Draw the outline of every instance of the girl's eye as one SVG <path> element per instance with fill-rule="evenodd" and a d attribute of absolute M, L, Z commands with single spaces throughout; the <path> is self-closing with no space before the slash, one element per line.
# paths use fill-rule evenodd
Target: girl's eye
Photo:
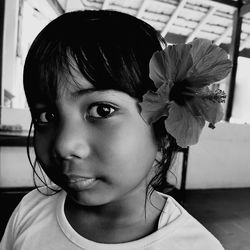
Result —
<path fill-rule="evenodd" d="M 37 124 L 45 124 L 51 122 L 55 117 L 54 113 L 49 111 L 44 111 L 46 112 L 41 112 L 40 114 L 36 115 L 36 119 L 35 119 Z"/>
<path fill-rule="evenodd" d="M 112 115 L 112 113 L 116 111 L 116 110 L 117 109 L 112 106 L 108 104 L 96 104 L 94 105 L 90 108 L 88 112 L 88 116 L 92 118 L 106 118 Z"/>

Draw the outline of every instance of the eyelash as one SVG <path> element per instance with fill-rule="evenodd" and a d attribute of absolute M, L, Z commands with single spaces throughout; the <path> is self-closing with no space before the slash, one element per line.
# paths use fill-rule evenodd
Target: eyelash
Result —
<path fill-rule="evenodd" d="M 112 116 L 114 112 L 115 112 L 119 109 L 108 103 L 103 103 L 103 102 L 101 103 L 95 103 L 91 104 L 87 111 L 87 113 L 86 117 L 92 120 L 106 119 Z M 52 121 L 57 118 L 56 117 L 55 112 L 48 110 L 43 110 L 34 114 L 34 121 L 35 125 L 41 126 L 46 125 L 52 120 Z M 110 113 L 106 115 L 100 115 L 91 114 L 91 111 L 96 112 L 97 114 L 98 110 L 96 110 L 101 107 L 107 110 L 108 108 Z M 48 121 L 41 121 L 45 119 Z M 49 114 L 50 118 L 47 117 Z M 96 108 L 96 109 L 95 111 L 94 108 Z M 101 111 L 100 109 L 99 112 Z M 43 118 L 42 116 L 43 114 Z"/>
<path fill-rule="evenodd" d="M 91 119 L 105 119 L 111 117 L 115 111 L 116 112 L 119 109 L 108 103 L 103 103 L 103 102 L 101 103 L 93 103 L 88 109 L 87 113 L 87 117 Z M 92 112 L 95 107 L 96 109 L 95 111 L 98 112 L 98 110 L 96 110 L 101 107 L 104 108 L 103 111 L 105 108 L 110 110 L 108 111 L 112 113 L 110 113 L 102 116 L 99 114 L 100 116 L 98 117 L 94 115 L 91 115 L 91 110 Z"/>

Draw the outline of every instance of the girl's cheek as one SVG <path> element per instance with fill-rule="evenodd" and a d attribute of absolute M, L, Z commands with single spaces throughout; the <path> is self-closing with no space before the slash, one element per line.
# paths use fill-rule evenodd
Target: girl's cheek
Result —
<path fill-rule="evenodd" d="M 123 122 L 117 119 L 118 120 L 109 121 L 108 123 L 104 124 L 97 129 L 95 131 L 95 144 L 101 152 L 113 154 L 115 153 L 116 154 L 125 147 L 130 147 L 133 145 L 130 145 L 131 141 L 131 137 L 133 138 L 137 135 L 133 133 L 133 131 L 129 125 L 129 120 L 127 124 L 123 120 Z"/>
<path fill-rule="evenodd" d="M 122 124 L 120 120 L 115 118 L 111 118 L 111 119 L 98 120 L 90 123 L 89 124 L 87 133 L 94 138 L 100 142 L 102 138 L 105 138 L 107 140 L 112 140 L 112 138 L 116 138 L 120 131 L 121 133 Z M 106 142 L 104 141 L 103 141 L 104 143 Z"/>

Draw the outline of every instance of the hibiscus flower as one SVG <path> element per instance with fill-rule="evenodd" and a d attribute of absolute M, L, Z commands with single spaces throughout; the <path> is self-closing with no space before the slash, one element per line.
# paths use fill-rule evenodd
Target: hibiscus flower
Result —
<path fill-rule="evenodd" d="M 197 143 L 201 132 L 204 126 L 206 121 L 209 122 L 209 127 L 214 128 L 214 124 L 220 121 L 223 117 L 223 112 L 221 103 L 225 101 L 225 92 L 219 89 L 212 91 L 208 86 L 225 78 L 229 73 L 232 67 L 232 64 L 228 57 L 227 53 L 222 49 L 206 39 L 196 39 L 189 43 L 167 46 L 164 50 L 155 52 L 151 58 L 149 67 L 150 71 L 150 77 L 154 82 L 157 92 L 149 91 L 143 96 L 143 100 L 140 104 L 142 110 L 141 114 L 145 121 L 151 124 L 157 121 L 162 117 L 166 117 L 165 121 L 165 127 L 168 133 L 174 137 L 178 145 L 183 148 Z"/>

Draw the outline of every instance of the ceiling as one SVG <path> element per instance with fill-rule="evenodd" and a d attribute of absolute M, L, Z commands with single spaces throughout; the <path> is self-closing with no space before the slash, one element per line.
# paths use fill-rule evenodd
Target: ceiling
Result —
<path fill-rule="evenodd" d="M 167 42 L 171 43 L 188 42 L 195 38 L 206 38 L 212 40 L 218 45 L 224 46 L 228 51 L 232 42 L 232 35 L 234 15 L 240 2 L 231 0 L 219 0 L 215 1 L 207 0 L 46 0 L 53 8 L 56 14 L 59 15 L 65 12 L 82 9 L 109 9 L 124 12 L 142 19 L 153 26 L 157 30 L 166 38 Z M 250 0 L 246 0 L 240 3 L 243 3 L 242 14 L 242 23 L 239 49 L 240 55 L 250 57 Z M 34 0 L 30 0 L 34 4 L 40 2 L 40 6 L 42 1 Z"/>

